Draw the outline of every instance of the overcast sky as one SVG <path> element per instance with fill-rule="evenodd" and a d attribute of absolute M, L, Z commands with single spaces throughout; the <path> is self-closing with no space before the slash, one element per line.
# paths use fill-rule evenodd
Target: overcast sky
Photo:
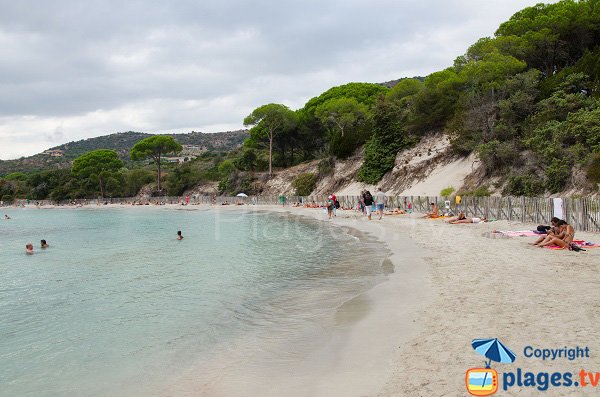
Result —
<path fill-rule="evenodd" d="M 30 155 L 65 142 L 122 131 L 165 132 L 218 132 L 242 128 L 242 119 L 256 107 L 271 102 L 282 103 L 293 109 L 301 108 L 307 100 L 334 86 L 350 82 L 384 82 L 402 77 L 423 76 L 452 65 L 453 60 L 479 38 L 492 35 L 500 23 L 522 8 L 535 4 L 534 0 L 365 0 L 243 1 L 239 0 L 115 1 L 108 0 L 60 1 L 0 0 L 0 160 Z"/>

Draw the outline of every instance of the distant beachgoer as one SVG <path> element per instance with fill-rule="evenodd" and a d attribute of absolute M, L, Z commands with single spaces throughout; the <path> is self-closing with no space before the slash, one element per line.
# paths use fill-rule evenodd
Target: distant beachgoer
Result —
<path fill-rule="evenodd" d="M 389 211 L 384 212 L 386 216 L 387 215 L 393 215 L 406 214 L 406 211 L 403 210 L 397 207 Z"/>
<path fill-rule="evenodd" d="M 366 192 L 365 190 L 363 201 L 364 199 L 365 208 L 368 219 L 369 220 L 371 220 L 371 215 L 373 208 L 374 200 L 372 194 L 367 190 Z"/>
<path fill-rule="evenodd" d="M 26 254 L 28 255 L 32 255 L 34 254 L 34 250 L 33 245 L 32 243 L 27 243 L 26 246 Z"/>
<path fill-rule="evenodd" d="M 189 203 L 189 196 L 186 196 L 185 201 L 186 205 L 190 204 Z"/>
<path fill-rule="evenodd" d="M 377 212 L 379 216 L 379 220 L 381 220 L 383 216 L 383 213 L 385 205 L 387 201 L 387 196 L 382 191 L 381 186 L 379 189 L 378 187 L 378 192 L 376 193 L 375 200 Z"/>
<path fill-rule="evenodd" d="M 484 222 L 488 221 L 487 220 L 487 219 L 483 217 L 481 218 L 477 217 L 474 217 L 470 218 L 466 218 L 449 222 L 451 224 L 466 224 L 471 223 L 476 224 Z"/>
<path fill-rule="evenodd" d="M 428 212 L 425 216 L 422 217 L 427 218 L 438 218 L 440 217 L 439 213 L 439 209 L 437 205 L 434 203 L 430 203 L 432 210 L 429 214 Z"/>
<path fill-rule="evenodd" d="M 326 206 L 327 210 L 328 218 L 331 219 L 334 214 L 335 204 L 334 197 L 332 194 L 328 196 L 328 198 Z"/>
<path fill-rule="evenodd" d="M 41 248 L 44 249 L 49 247 L 49 245 L 44 238 L 43 240 L 42 238 L 41 243 Z"/>
<path fill-rule="evenodd" d="M 185 238 L 182 236 L 182 232 L 181 231 L 177 231 L 177 240 L 182 240 Z"/>
<path fill-rule="evenodd" d="M 459 216 L 451 218 L 447 220 L 448 223 L 452 223 L 458 221 L 466 219 L 465 213 L 461 211 L 458 215 Z"/>
<path fill-rule="evenodd" d="M 4 219 L 8 219 L 7 220 L 12 218 L 7 214 L 5 214 L 4 217 Z"/>

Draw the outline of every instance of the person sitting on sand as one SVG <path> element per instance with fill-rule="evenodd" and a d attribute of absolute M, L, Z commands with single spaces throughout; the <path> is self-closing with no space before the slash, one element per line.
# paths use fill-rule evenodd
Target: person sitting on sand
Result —
<path fill-rule="evenodd" d="M 566 222 L 557 218 L 552 218 L 551 222 L 553 226 L 548 229 L 547 234 L 539 237 L 532 245 L 537 245 L 545 243 L 551 240 L 555 237 L 562 239 L 564 238 L 566 231 Z"/>
<path fill-rule="evenodd" d="M 439 209 L 437 205 L 438 204 L 433 203 L 429 204 L 431 205 L 432 210 L 431 212 L 426 214 L 423 218 L 438 218 L 440 217 L 439 213 Z"/>
<path fill-rule="evenodd" d="M 388 211 L 385 212 L 385 215 L 393 215 L 406 214 L 406 211 L 403 210 L 397 207 L 392 210 Z"/>
<path fill-rule="evenodd" d="M 457 220 L 449 222 L 451 224 L 466 224 L 471 223 L 476 224 L 480 223 L 488 221 L 487 220 L 487 219 L 483 217 L 482 218 L 476 217 L 469 218 L 465 217 L 464 219 Z"/>
<path fill-rule="evenodd" d="M 545 240 L 536 246 L 541 247 L 553 245 L 558 246 L 562 248 L 567 248 L 571 249 L 571 245 L 573 242 L 575 234 L 575 231 L 573 227 L 565 221 L 563 219 L 562 230 L 564 231 L 564 235 L 561 239 L 557 236 L 553 236 Z"/>
<path fill-rule="evenodd" d="M 182 232 L 181 231 L 177 231 L 177 240 L 182 240 L 185 238 L 182 236 Z"/>
<path fill-rule="evenodd" d="M 44 238 L 43 240 L 42 238 L 41 243 L 41 248 L 44 249 L 49 247 L 49 245 Z"/>
<path fill-rule="evenodd" d="M 33 245 L 32 243 L 27 243 L 26 246 L 26 254 L 28 255 L 32 255 L 34 254 L 34 250 Z"/>

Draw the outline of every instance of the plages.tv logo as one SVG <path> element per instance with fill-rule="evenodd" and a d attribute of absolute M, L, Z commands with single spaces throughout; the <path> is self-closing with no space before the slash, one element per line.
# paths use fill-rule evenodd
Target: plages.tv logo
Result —
<path fill-rule="evenodd" d="M 496 338 L 491 339 L 474 339 L 471 344 L 474 350 L 489 360 L 485 361 L 485 368 L 472 368 L 466 371 L 466 386 L 467 390 L 471 395 L 478 396 L 487 396 L 495 394 L 498 389 L 498 374 L 496 370 L 492 369 L 490 365 L 492 361 L 500 363 L 513 363 L 516 359 L 516 355 Z"/>

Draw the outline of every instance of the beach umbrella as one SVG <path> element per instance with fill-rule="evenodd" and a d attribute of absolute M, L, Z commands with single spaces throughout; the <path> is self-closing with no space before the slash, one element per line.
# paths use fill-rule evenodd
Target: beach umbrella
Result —
<path fill-rule="evenodd" d="M 485 357 L 490 360 L 486 363 L 486 368 L 489 368 L 491 361 L 502 363 L 513 363 L 516 359 L 516 355 L 496 338 L 491 339 L 474 339 L 472 342 L 473 349 Z M 484 385 L 487 377 L 487 372 L 486 372 L 482 382 L 482 386 Z"/>
<path fill-rule="evenodd" d="M 235 196 L 238 197 L 247 197 L 249 196 L 244 193 L 239 193 Z"/>

